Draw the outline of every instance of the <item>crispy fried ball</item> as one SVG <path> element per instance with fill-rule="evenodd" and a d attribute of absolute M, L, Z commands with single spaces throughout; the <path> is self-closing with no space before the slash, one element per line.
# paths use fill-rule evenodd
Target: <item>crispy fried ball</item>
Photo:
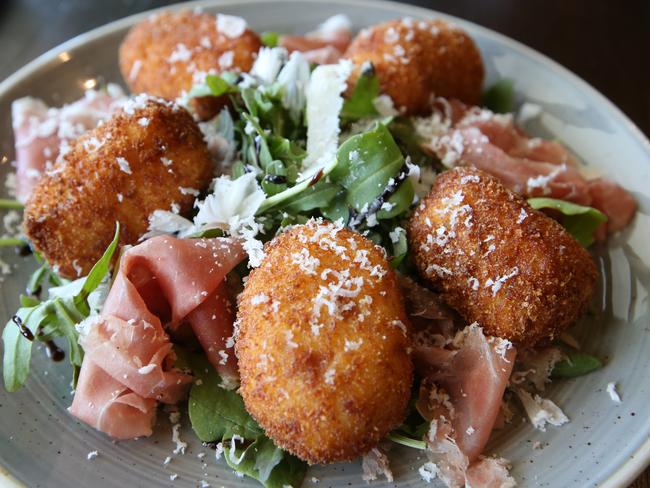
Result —
<path fill-rule="evenodd" d="M 390 96 L 398 109 L 404 110 L 406 114 L 424 114 L 430 112 L 433 97 L 457 98 L 468 104 L 477 104 L 480 100 L 484 71 L 481 55 L 476 45 L 466 32 L 454 25 L 438 19 L 423 20 L 403 19 L 385 22 L 363 30 L 355 38 L 344 55 L 358 67 L 352 77 L 357 76 L 364 63 L 372 62 L 378 76 L 382 91 Z"/>
<path fill-rule="evenodd" d="M 478 322 L 489 334 L 505 338 L 522 345 L 533 345 L 544 340 L 551 340 L 583 314 L 590 302 L 597 279 L 597 270 L 589 254 L 559 223 L 529 206 L 526 201 L 506 188 L 495 178 L 474 168 L 458 168 L 443 173 L 436 179 L 430 192 L 411 217 L 408 228 L 408 237 L 419 272 L 443 294 L 443 298 L 469 322 Z"/>
<path fill-rule="evenodd" d="M 408 350 L 407 329 L 409 325 L 395 275 L 380 249 L 359 234 L 330 223 L 312 221 L 280 234 L 268 244 L 262 265 L 251 273 L 241 297 L 238 314 L 239 334 L 236 346 L 241 378 L 241 392 L 247 409 L 278 445 L 310 463 L 327 463 L 353 459 L 369 451 L 390 431 L 403 421 L 412 383 L 412 365 Z"/>
<path fill-rule="evenodd" d="M 173 100 L 182 95 L 183 91 L 189 91 L 193 84 L 203 82 L 205 73 L 220 73 L 224 71 L 249 71 L 261 46 L 260 38 L 253 31 L 246 29 L 239 35 L 236 28 L 219 30 L 217 19 L 214 15 L 189 11 L 180 12 L 164 12 L 154 15 L 134 26 L 126 36 L 119 49 L 119 62 L 122 75 L 133 93 L 145 93 Z"/>
<path fill-rule="evenodd" d="M 58 266 L 61 274 L 69 278 L 86 274 L 100 257 L 114 235 L 116 220 L 121 223 L 120 244 L 133 244 L 147 229 L 149 215 L 156 209 L 168 210 L 174 202 L 182 212 L 190 211 L 194 198 L 191 189 L 202 190 L 208 186 L 213 172 L 213 165 L 199 129 L 187 111 L 169 102 L 140 96 L 125 105 L 124 111 L 77 139 L 61 161 L 57 163 L 53 171 L 42 178 L 25 207 L 24 232 L 50 264 Z"/>

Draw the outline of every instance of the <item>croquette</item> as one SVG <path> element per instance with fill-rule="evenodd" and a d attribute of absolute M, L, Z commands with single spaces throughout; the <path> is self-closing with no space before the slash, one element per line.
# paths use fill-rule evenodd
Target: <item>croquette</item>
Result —
<path fill-rule="evenodd" d="M 557 222 L 541 212 L 531 208 L 524 199 L 507 189 L 496 179 L 474 168 L 457 168 L 441 174 L 435 181 L 429 194 L 420 204 L 410 219 L 408 227 L 408 238 L 419 273 L 442 293 L 444 299 L 469 322 L 478 322 L 488 334 L 508 339 L 517 344 L 531 346 L 554 338 L 583 314 L 591 301 L 597 279 L 597 270 L 588 252 Z"/>
<path fill-rule="evenodd" d="M 44 258 L 65 277 L 85 276 L 100 257 L 114 235 L 116 220 L 121 224 L 120 244 L 134 244 L 148 228 L 148 217 L 154 210 L 174 208 L 184 214 L 191 209 L 196 194 L 208 186 L 213 174 L 213 164 L 199 128 L 187 111 L 170 102 L 141 95 L 126 103 L 123 110 L 101 125 L 78 138 L 51 171 L 45 174 L 26 204 L 24 224 L 24 232 Z"/>
<path fill-rule="evenodd" d="M 259 36 L 245 26 L 245 21 L 236 17 L 222 16 L 223 22 L 218 21 L 219 16 L 189 11 L 164 12 L 151 16 L 133 27 L 126 36 L 119 49 L 119 65 L 124 79 L 133 93 L 145 93 L 173 100 L 189 91 L 194 84 L 204 82 L 205 75 L 209 73 L 219 74 L 225 71 L 245 72 L 249 71 L 261 46 Z"/>
<path fill-rule="evenodd" d="M 266 255 L 260 267 L 251 272 L 240 299 L 238 315 L 239 330 L 236 347 L 241 379 L 240 391 L 247 409 L 277 445 L 310 463 L 328 463 L 353 459 L 369 451 L 390 431 L 403 421 L 410 394 L 413 375 L 407 334 L 410 328 L 395 274 L 381 249 L 359 234 L 333 223 L 313 220 L 304 225 L 296 226 L 273 239 L 265 248 Z"/>
<path fill-rule="evenodd" d="M 482 58 L 476 45 L 466 32 L 452 24 L 439 19 L 420 20 L 406 19 L 385 22 L 362 30 L 351 44 L 344 55 L 358 67 L 353 74 L 352 83 L 365 63 L 371 62 L 376 70 L 382 91 L 391 97 L 396 107 L 409 115 L 428 114 L 431 110 L 433 97 L 457 98 L 468 104 L 474 105 L 480 102 L 484 73 Z"/>

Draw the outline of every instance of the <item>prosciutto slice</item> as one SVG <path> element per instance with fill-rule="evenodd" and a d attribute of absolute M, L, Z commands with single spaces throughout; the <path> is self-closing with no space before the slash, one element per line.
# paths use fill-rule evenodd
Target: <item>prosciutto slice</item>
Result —
<path fill-rule="evenodd" d="M 84 360 L 78 381 L 77 388 L 73 403 L 69 410 L 71 414 L 96 429 L 103 432 L 116 439 L 126 439 L 151 435 L 153 423 L 155 419 L 156 400 L 142 397 L 131 391 L 121 383 L 108 374 L 93 361 Z"/>
<path fill-rule="evenodd" d="M 237 381 L 234 354 L 226 353 L 233 333 L 233 315 L 224 281 L 225 277 L 245 256 L 240 242 L 230 239 L 180 239 L 160 235 L 126 251 L 121 258 L 119 269 L 100 316 L 92 318 L 82 329 L 80 340 L 85 352 L 80 379 L 70 412 L 88 424 L 116 438 L 128 438 L 149 435 L 155 418 L 156 402 L 176 403 L 184 397 L 192 380 L 191 376 L 173 369 L 174 356 L 170 339 L 163 327 L 163 321 L 173 328 L 185 321 L 189 322 L 212 363 L 228 385 Z"/>
<path fill-rule="evenodd" d="M 433 116 L 445 122 L 437 124 L 438 132 L 432 134 L 425 146 L 434 152 L 446 166 L 467 165 L 474 166 L 497 177 L 510 189 L 526 197 L 547 196 L 597 208 L 609 217 L 598 236 L 603 237 L 608 232 L 615 232 L 627 226 L 636 212 L 637 204 L 629 193 L 615 183 L 603 179 L 587 180 L 581 173 L 575 158 L 561 143 L 531 137 L 514 123 L 512 115 L 495 114 L 488 110 L 475 107 L 468 108 L 455 100 L 442 105 L 444 109 Z"/>
<path fill-rule="evenodd" d="M 16 169 L 16 197 L 21 203 L 25 203 L 39 180 L 43 172 L 50 169 L 60 156 L 66 152 L 70 142 L 88 130 L 95 128 L 99 122 L 107 119 L 121 107 L 126 98 L 121 89 L 116 85 L 110 85 L 107 91 L 88 90 L 80 100 L 58 108 L 50 108 L 41 100 L 30 97 L 19 98 L 12 103 L 12 123 L 15 139 Z"/>
<path fill-rule="evenodd" d="M 235 313 L 232 301 L 229 297 L 229 293 L 225 282 L 222 282 L 213 294 L 187 316 L 187 320 L 190 324 L 209 361 L 220 374 L 223 386 L 230 389 L 237 384 L 238 376 L 237 363 L 233 347 L 233 324 L 235 320 Z"/>
<path fill-rule="evenodd" d="M 508 476 L 507 461 L 499 458 L 489 458 L 481 456 L 497 420 L 505 390 L 512 371 L 517 352 L 508 341 L 484 335 L 482 329 L 475 323 L 458 333 L 446 346 L 417 344 L 414 350 L 414 360 L 419 373 L 424 377 L 417 405 L 419 412 L 432 423 L 427 438 L 427 457 L 436 466 L 435 474 L 450 487 L 471 486 L 491 487 L 514 486 L 514 481 Z"/>
<path fill-rule="evenodd" d="M 283 35 L 278 42 L 280 46 L 286 48 L 289 52 L 298 51 L 303 53 L 303 55 L 308 62 L 318 64 L 334 64 L 340 60 L 352 40 L 352 34 L 349 20 L 345 16 L 337 15 L 329 19 L 321 25 L 318 29 L 303 36 L 293 35 Z"/>
<path fill-rule="evenodd" d="M 427 350 L 422 348 L 416 351 L 416 355 L 425 355 L 427 359 L 426 377 L 444 390 L 449 397 L 449 404 L 452 408 L 450 414 L 454 430 L 454 437 L 460 449 L 472 461 L 478 458 L 487 443 L 500 409 L 504 392 L 513 368 L 516 350 L 509 342 L 501 339 L 485 336 L 479 326 L 473 323 L 460 333 L 453 343 L 453 349 L 432 347 Z M 426 410 L 435 412 L 440 399 L 435 395 L 429 398 L 429 406 Z M 430 403 L 433 398 L 434 404 Z"/>

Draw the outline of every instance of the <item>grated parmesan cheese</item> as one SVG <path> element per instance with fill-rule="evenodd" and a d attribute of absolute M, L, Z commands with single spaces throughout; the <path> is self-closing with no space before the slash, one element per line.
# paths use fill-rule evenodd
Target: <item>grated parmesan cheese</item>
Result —
<path fill-rule="evenodd" d="M 131 175 L 132 173 L 129 163 L 125 158 L 121 157 L 116 157 L 116 161 L 119 166 L 120 170 L 127 174 Z"/>
<path fill-rule="evenodd" d="M 570 421 L 559 407 L 549 399 L 545 399 L 536 394 L 533 396 L 528 392 L 520 388 L 515 388 L 515 392 L 521 401 L 527 416 L 534 427 L 542 431 L 546 430 L 546 424 L 550 424 L 556 426 L 560 426 Z"/>
<path fill-rule="evenodd" d="M 180 427 L 180 423 L 175 423 L 172 427 L 172 440 L 176 445 L 176 446 L 173 452 L 175 454 L 184 454 L 187 447 L 187 443 L 182 441 L 179 434 Z M 170 418 L 171 420 L 171 415 Z"/>
<path fill-rule="evenodd" d="M 247 25 L 246 20 L 241 17 L 221 14 L 217 14 L 216 18 L 217 28 L 219 32 L 232 39 L 240 37 L 246 31 Z"/>
<path fill-rule="evenodd" d="M 438 467 L 432 462 L 426 462 L 419 468 L 418 472 L 423 481 L 427 483 L 431 483 L 438 475 Z"/>
<path fill-rule="evenodd" d="M 613 402 L 618 403 L 618 404 L 622 403 L 621 397 L 617 391 L 615 382 L 611 382 L 607 384 L 607 386 L 606 390 Z"/>
<path fill-rule="evenodd" d="M 352 341 L 347 339 L 345 339 L 344 346 L 344 351 L 348 352 L 346 351 L 358 350 L 363 343 L 363 339 L 360 339 L 356 341 Z"/>
<path fill-rule="evenodd" d="M 192 57 L 192 50 L 188 49 L 186 45 L 182 43 L 178 43 L 176 46 L 174 51 L 172 52 L 167 61 L 171 64 L 179 62 L 188 62 Z"/>
<path fill-rule="evenodd" d="M 517 220 L 517 224 L 521 224 L 528 216 L 528 214 L 524 208 L 522 208 L 519 215 Z"/>

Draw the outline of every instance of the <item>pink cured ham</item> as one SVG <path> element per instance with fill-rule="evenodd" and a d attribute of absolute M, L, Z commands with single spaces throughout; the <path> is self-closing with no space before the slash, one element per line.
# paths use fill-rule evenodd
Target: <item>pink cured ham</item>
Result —
<path fill-rule="evenodd" d="M 152 435 L 152 428 L 155 418 L 156 400 L 144 398 L 134 393 L 99 367 L 94 361 L 84 361 L 78 381 L 75 398 L 69 410 L 71 414 L 96 429 L 103 432 L 116 439 L 127 439 Z"/>
<path fill-rule="evenodd" d="M 332 64 L 338 62 L 341 58 L 352 40 L 352 34 L 348 26 L 340 25 L 332 29 L 321 30 L 310 33 L 303 36 L 291 35 L 283 35 L 279 41 L 279 45 L 285 48 L 290 52 L 297 51 L 302 52 L 305 59 L 309 62 L 317 64 Z"/>
<path fill-rule="evenodd" d="M 212 346 L 206 349 L 207 356 L 226 381 L 235 382 L 236 366 L 232 352 L 225 360 L 228 339 L 233 335 L 232 311 L 227 308 L 228 301 L 223 284 L 226 274 L 244 258 L 245 254 L 239 242 L 231 239 L 181 239 L 160 235 L 124 252 L 115 279 L 101 313 L 80 338 L 85 354 L 78 386 L 70 412 L 85 422 L 115 437 L 126 438 L 149 435 L 152 429 L 143 427 L 154 423 L 156 401 L 174 404 L 184 397 L 192 380 L 191 376 L 174 370 L 172 344 L 162 325 L 160 314 L 173 328 L 185 320 L 189 321 L 201 344 Z M 124 425 L 115 428 L 114 422 L 119 422 Z"/>
<path fill-rule="evenodd" d="M 223 387 L 231 387 L 237 384 L 238 378 L 237 363 L 233 347 L 233 325 L 235 318 L 235 313 L 232 301 L 229 297 L 229 293 L 226 285 L 223 281 L 214 293 L 209 296 L 205 301 L 187 316 L 187 320 L 190 324 L 209 361 L 221 375 Z"/>
<path fill-rule="evenodd" d="M 486 337 L 480 327 L 474 324 L 457 333 L 454 324 L 457 315 L 442 302 L 438 294 L 421 286 L 411 279 L 401 276 L 400 283 L 409 316 L 416 330 L 413 337 L 413 359 L 416 370 L 423 379 L 417 404 L 418 410 L 432 425 L 427 441 L 429 447 L 427 454 L 432 462 L 436 464 L 440 476 L 450 486 L 465 486 L 466 480 L 474 480 L 471 486 L 501 487 L 501 480 L 506 487 L 510 481 L 505 460 L 494 458 L 485 458 L 480 455 L 488 441 L 501 409 L 502 399 L 514 366 L 516 351 L 508 341 L 493 337 Z M 475 483 L 482 479 L 486 484 Z"/>
<path fill-rule="evenodd" d="M 610 181 L 602 179 L 597 179 L 589 181 L 588 191 L 591 198 L 591 204 L 600 210 L 608 216 L 607 230 L 611 232 L 624 229 L 628 224 L 636 210 L 637 204 L 633 197 L 624 189 L 618 185 Z"/>
<path fill-rule="evenodd" d="M 418 411 L 432 423 L 427 438 L 427 457 L 436 467 L 437 476 L 449 487 L 475 486 L 492 487 L 515 486 L 508 473 L 506 460 L 499 458 L 488 458 L 481 455 L 488 441 L 500 411 L 503 396 L 514 365 L 516 351 L 508 341 L 485 336 L 478 325 L 474 324 L 467 327 L 454 338 L 448 338 L 444 347 L 439 345 L 440 341 L 436 340 L 434 346 L 415 341 L 413 356 L 417 371 L 424 377 L 417 403 Z"/>
<path fill-rule="evenodd" d="M 490 139 L 477 128 L 473 127 L 453 129 L 450 134 L 439 139 L 436 147 L 444 162 L 453 165 L 470 165 L 487 172 L 498 178 L 510 189 L 527 197 L 549 196 L 588 206 L 591 202 L 586 180 L 582 177 L 577 168 L 565 164 L 561 165 L 512 156 L 495 144 L 491 143 Z"/>
<path fill-rule="evenodd" d="M 453 349 L 441 348 L 420 349 L 416 351 L 416 365 L 418 356 L 427 366 L 426 377 L 445 390 L 454 409 L 450 414 L 454 430 L 454 437 L 460 449 L 472 461 L 478 458 L 487 443 L 500 409 L 504 393 L 513 368 L 516 350 L 508 341 L 485 336 L 478 325 L 471 325 L 462 332 L 460 337 L 453 341 L 459 346 Z"/>
<path fill-rule="evenodd" d="M 141 397 L 154 399 L 172 405 L 182 399 L 192 379 L 187 375 L 173 370 L 172 365 L 173 360 L 172 345 L 159 320 L 155 319 L 150 322 L 146 318 L 136 316 L 127 321 L 112 315 L 104 315 L 87 336 L 81 336 L 79 341 L 90 361 L 99 366 L 114 379 Z"/>
<path fill-rule="evenodd" d="M 426 438 L 427 449 L 426 455 L 430 463 L 434 465 L 434 469 L 429 468 L 429 473 L 434 473 L 449 488 L 464 488 L 468 487 L 483 488 L 511 488 L 517 485 L 509 473 L 509 462 L 503 458 L 479 456 L 476 460 L 472 461 L 463 453 L 454 439 L 454 429 L 446 417 L 440 417 L 431 421 L 431 426 Z"/>
<path fill-rule="evenodd" d="M 490 111 L 476 107 L 468 108 L 456 101 L 449 101 L 444 114 L 452 127 L 445 132 L 437 135 L 427 144 L 447 166 L 466 165 L 474 166 L 495 176 L 512 190 L 526 197 L 547 196 L 597 208 L 607 215 L 609 220 L 603 227 L 608 232 L 615 232 L 627 226 L 636 212 L 637 205 L 629 193 L 615 183 L 604 180 L 588 180 L 580 173 L 576 159 L 564 146 L 557 142 L 530 137 L 526 132 L 515 126 L 511 115 L 494 114 Z M 600 232 L 601 238 L 606 233 Z"/>
<path fill-rule="evenodd" d="M 82 99 L 59 108 L 50 108 L 43 101 L 30 97 L 25 97 L 12 102 L 12 122 L 15 140 L 16 166 L 16 197 L 22 203 L 26 202 L 44 171 L 51 169 L 60 154 L 65 153 L 71 141 L 91 129 L 96 127 L 99 122 L 107 119 L 121 107 L 126 98 L 119 88 L 111 85 L 110 92 L 88 90 Z"/>
<path fill-rule="evenodd" d="M 230 271 L 246 257 L 239 241 L 224 238 L 208 239 L 179 239 L 167 236 L 159 236 L 147 240 L 127 251 L 124 255 L 120 264 L 120 274 L 125 277 L 137 272 L 139 278 L 138 287 L 143 286 L 150 280 L 155 282 L 162 296 L 169 305 L 171 312 L 170 323 L 173 328 L 192 311 L 207 299 L 210 294 L 215 291 Z M 103 309 L 119 311 L 124 305 L 124 295 L 130 293 L 136 287 L 131 283 L 131 287 L 112 287 Z M 148 273 L 149 277 L 142 279 L 143 269 Z"/>

